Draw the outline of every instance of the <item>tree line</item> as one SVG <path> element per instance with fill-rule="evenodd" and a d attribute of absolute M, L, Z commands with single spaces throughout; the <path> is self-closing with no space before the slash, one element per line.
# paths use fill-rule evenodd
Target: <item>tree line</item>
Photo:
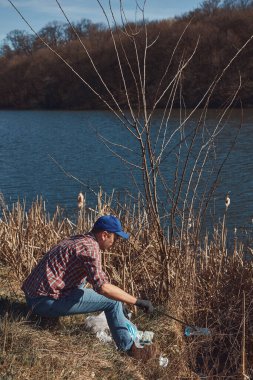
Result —
<path fill-rule="evenodd" d="M 107 91 L 94 71 L 94 67 L 79 40 L 77 34 L 87 49 L 104 81 L 122 107 L 127 106 L 127 102 L 117 56 L 110 30 L 103 23 L 93 23 L 89 20 L 83 19 L 74 24 L 75 32 L 69 24 L 54 22 L 48 24 L 38 32 L 38 36 L 19 30 L 14 30 L 8 33 L 2 45 L 0 55 L 0 108 L 27 109 L 94 109 L 103 108 L 104 104 L 64 63 L 45 46 L 39 37 L 59 53 L 89 84 L 106 101 L 111 102 Z M 187 107 L 192 107 L 199 103 L 203 94 L 217 76 L 253 33 L 253 1 L 243 0 L 205 0 L 200 7 L 179 17 L 157 21 L 138 22 L 125 24 L 125 30 L 121 31 L 114 27 L 113 31 L 118 48 L 118 52 L 121 62 L 132 105 L 138 106 L 140 90 L 135 80 L 139 69 L 131 33 L 133 33 L 140 64 L 145 54 L 145 27 L 150 43 L 146 64 L 146 95 L 148 106 L 153 104 L 158 95 L 175 75 L 180 65 L 189 58 L 197 45 L 196 51 L 189 64 L 180 77 L 180 90 L 176 91 L 172 106 L 177 107 L 183 103 Z M 210 97 L 210 107 L 221 107 L 235 92 L 241 79 L 242 86 L 233 105 L 253 106 L 253 41 L 234 61 Z M 168 100 L 163 98 L 158 106 L 163 107 Z"/>

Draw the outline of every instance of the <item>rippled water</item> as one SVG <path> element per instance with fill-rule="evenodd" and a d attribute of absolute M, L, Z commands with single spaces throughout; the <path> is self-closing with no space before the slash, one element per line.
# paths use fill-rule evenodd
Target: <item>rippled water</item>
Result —
<path fill-rule="evenodd" d="M 70 112 L 66 111 L 0 111 L 0 190 L 4 195 L 6 203 L 10 204 L 20 198 L 25 198 L 28 204 L 40 194 L 46 201 L 47 209 L 52 212 L 57 203 L 68 210 L 76 207 L 76 197 L 79 191 L 87 192 L 91 204 L 95 200 L 85 187 L 64 174 L 48 155 L 53 156 L 65 170 L 96 190 L 100 185 L 109 193 L 113 190 L 133 189 L 131 174 L 127 169 L 98 139 L 97 132 L 102 133 L 106 138 L 120 143 L 124 143 L 131 147 L 133 143 L 128 134 L 124 131 L 119 123 L 109 112 L 99 111 Z M 244 114 L 243 126 L 236 145 L 221 173 L 220 184 L 215 196 L 215 200 L 212 204 L 212 209 L 218 218 L 224 214 L 224 196 L 230 190 L 231 204 L 227 217 L 229 226 L 233 227 L 252 226 L 253 212 L 253 110 L 246 110 Z M 241 121 L 241 115 L 239 111 L 233 111 L 230 119 L 219 138 L 219 143 L 216 148 L 217 154 L 224 154 Z M 171 124 L 178 124 L 178 114 L 176 110 L 172 116 Z M 209 121 L 212 122 L 212 111 L 209 116 Z M 213 115 L 218 114 L 213 111 Z"/>

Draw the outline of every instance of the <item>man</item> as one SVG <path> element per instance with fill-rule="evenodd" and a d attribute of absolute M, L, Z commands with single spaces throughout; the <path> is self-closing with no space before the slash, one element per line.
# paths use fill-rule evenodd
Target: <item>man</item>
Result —
<path fill-rule="evenodd" d="M 110 283 L 101 266 L 101 255 L 100 250 L 104 251 L 112 247 L 118 237 L 127 239 L 129 235 L 123 231 L 120 221 L 114 216 L 107 215 L 99 218 L 95 223 L 91 232 L 83 235 L 77 235 L 63 240 L 47 252 L 22 285 L 28 305 L 34 313 L 46 317 L 56 317 L 100 311 L 104 311 L 113 338 L 119 350 L 124 351 L 135 358 L 146 360 L 154 356 L 156 350 L 154 345 L 137 348 L 127 328 L 127 319 L 124 314 L 122 303 L 135 305 L 148 313 L 153 313 L 152 303 L 148 300 L 138 299 Z M 84 288 L 86 281 L 92 285 L 93 289 Z"/>

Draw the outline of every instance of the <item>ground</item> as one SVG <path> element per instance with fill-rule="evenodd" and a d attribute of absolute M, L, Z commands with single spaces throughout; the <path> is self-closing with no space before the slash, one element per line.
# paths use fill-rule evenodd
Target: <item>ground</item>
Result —
<path fill-rule="evenodd" d="M 179 348 L 176 335 L 171 325 L 167 324 L 167 328 L 163 329 L 163 335 L 160 330 L 161 321 L 138 318 L 135 322 L 143 329 L 155 331 L 155 340 L 159 341 L 163 354 L 169 357 L 170 363 L 167 368 L 160 367 L 158 359 L 145 364 L 139 362 L 116 350 L 114 344 L 102 343 L 93 335 L 84 329 L 84 316 L 68 317 L 61 318 L 60 325 L 56 329 L 51 329 L 40 326 L 37 320 L 31 321 L 28 317 L 23 295 L 18 281 L 13 278 L 10 269 L 1 265 L 0 273 L 0 380 L 28 380 L 32 379 L 41 380 L 72 379 L 79 380 L 94 379 L 107 380 L 174 379 L 198 378 L 188 372 L 187 376 L 180 376 L 177 370 L 178 364 L 176 358 L 180 356 L 178 352 Z M 167 344 L 169 338 L 171 345 Z"/>

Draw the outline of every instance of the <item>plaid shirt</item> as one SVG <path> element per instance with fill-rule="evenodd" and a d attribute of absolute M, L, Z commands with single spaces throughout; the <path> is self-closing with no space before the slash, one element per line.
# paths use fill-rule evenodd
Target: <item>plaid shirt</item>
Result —
<path fill-rule="evenodd" d="M 22 285 L 22 289 L 27 296 L 31 297 L 44 296 L 48 296 L 56 299 L 64 297 L 70 293 L 72 289 L 76 288 L 83 283 L 85 279 L 92 285 L 95 291 L 99 291 L 102 284 L 108 282 L 107 278 L 101 267 L 101 255 L 98 243 L 93 235 L 90 233 L 85 235 L 77 235 L 64 240 L 47 252 L 37 266 L 33 270 Z"/>

